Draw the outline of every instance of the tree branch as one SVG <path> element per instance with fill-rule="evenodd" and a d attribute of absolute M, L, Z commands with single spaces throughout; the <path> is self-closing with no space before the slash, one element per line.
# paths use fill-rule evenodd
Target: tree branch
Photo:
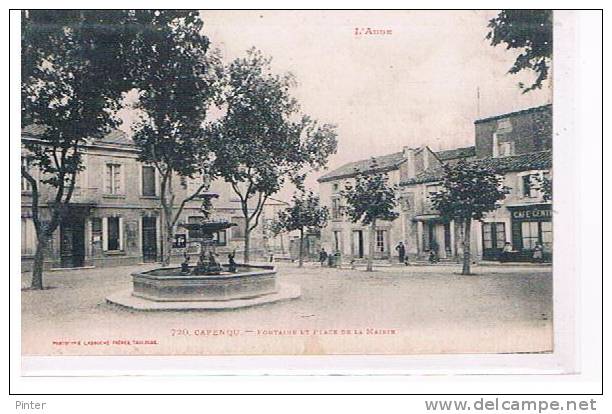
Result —
<path fill-rule="evenodd" d="M 190 196 L 184 199 L 179 206 L 173 219 L 172 225 L 174 226 L 178 220 L 178 219 L 184 208 L 187 203 L 195 199 L 207 185 L 207 183 L 203 182 L 195 192 Z"/>
<path fill-rule="evenodd" d="M 263 208 L 268 198 L 267 194 L 262 200 L 261 198 L 260 201 L 261 203 L 258 202 L 258 206 L 256 210 L 256 211 L 259 210 L 252 225 L 250 230 L 253 230 L 258 225 L 261 214 L 263 212 Z M 261 195 L 263 193 L 260 193 L 260 197 Z"/>

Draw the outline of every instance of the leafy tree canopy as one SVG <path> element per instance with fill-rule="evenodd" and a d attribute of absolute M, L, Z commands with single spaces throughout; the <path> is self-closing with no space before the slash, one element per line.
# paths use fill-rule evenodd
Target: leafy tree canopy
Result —
<path fill-rule="evenodd" d="M 139 160 L 155 164 L 162 172 L 173 171 L 183 176 L 192 176 L 200 172 L 209 155 L 204 129 L 204 123 L 208 108 L 218 96 L 218 82 L 222 74 L 222 67 L 218 53 L 209 50 L 209 39 L 201 33 L 203 23 L 197 11 L 160 11 L 155 14 L 150 26 L 138 36 L 134 54 L 131 58 L 138 70 L 134 71 L 135 87 L 139 93 L 135 108 L 141 111 L 141 119 L 133 126 L 135 142 L 141 150 Z"/>
<path fill-rule="evenodd" d="M 105 134 L 120 121 L 113 114 L 118 107 L 122 92 L 129 88 L 127 54 L 134 40 L 136 16 L 128 11 L 112 10 L 105 11 L 45 10 L 29 10 L 22 13 L 22 73 L 21 92 L 22 126 L 37 124 L 44 126 L 44 132 L 38 138 L 38 142 L 29 142 L 25 145 L 30 151 L 29 158 L 32 165 L 37 165 L 45 175 L 43 182 L 55 187 L 61 187 L 82 167 L 79 148 L 86 138 L 95 138 Z"/>
<path fill-rule="evenodd" d="M 553 14 L 551 10 L 502 10 L 495 18 L 491 19 L 488 25 L 490 29 L 486 37 L 494 47 L 504 42 L 506 49 L 520 49 L 521 51 L 508 73 L 515 74 L 525 69 L 534 70 L 537 76 L 533 84 L 529 86 L 521 85 L 525 93 L 535 89 L 540 89 L 544 81 L 548 78 L 553 48 Z"/>
<path fill-rule="evenodd" d="M 440 213 L 444 217 L 462 222 L 468 219 L 481 220 L 487 212 L 493 211 L 500 207 L 500 203 L 508 193 L 509 189 L 503 185 L 503 178 L 499 176 L 489 169 L 476 164 L 467 162 L 463 160 L 455 164 L 444 166 L 445 173 L 441 190 L 431 195 L 431 200 L 434 206 Z"/>
<path fill-rule="evenodd" d="M 313 229 L 320 229 L 326 225 L 329 215 L 328 209 L 320 204 L 319 196 L 310 191 L 294 195 L 291 205 L 284 210 L 278 213 L 278 217 L 273 227 L 274 232 L 277 233 L 284 231 L 290 232 L 296 230 Z"/>
<path fill-rule="evenodd" d="M 335 125 L 321 124 L 306 115 L 302 115 L 297 101 L 290 95 L 290 90 L 297 83 L 291 74 L 279 75 L 273 74 L 270 67 L 271 60 L 252 47 L 245 58 L 238 58 L 229 65 L 225 82 L 225 100 L 226 112 L 222 119 L 211 128 L 216 164 L 221 175 L 227 181 L 234 184 L 245 183 L 246 187 L 241 193 L 247 198 L 258 193 L 268 196 L 278 192 L 287 178 L 298 184 L 304 178 L 302 169 L 306 167 L 317 169 L 325 164 L 329 155 L 336 151 L 336 140 Z"/>
<path fill-rule="evenodd" d="M 396 212 L 397 198 L 396 196 L 397 190 L 396 186 L 389 185 L 387 175 L 379 170 L 376 160 L 372 159 L 370 170 L 375 172 L 361 173 L 357 174 L 354 185 L 348 185 L 342 192 L 342 196 L 346 199 L 347 207 L 346 211 L 348 215 L 353 222 L 360 222 L 364 225 L 368 225 L 378 219 L 391 221 L 396 219 L 400 215 Z"/>

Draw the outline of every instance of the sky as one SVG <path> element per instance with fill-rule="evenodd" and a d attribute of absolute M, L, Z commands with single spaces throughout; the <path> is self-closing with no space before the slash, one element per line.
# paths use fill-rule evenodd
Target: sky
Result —
<path fill-rule="evenodd" d="M 200 12 L 204 23 L 204 33 L 209 37 L 212 47 L 219 49 L 226 63 L 244 54 L 253 45 L 273 59 L 272 68 L 276 73 L 292 72 L 299 83 L 292 93 L 300 102 L 302 111 L 323 122 L 337 124 L 338 152 L 329 159 L 328 168 L 333 169 L 347 162 L 398 151 L 403 147 L 429 145 L 434 151 L 472 145 L 474 141 L 474 120 L 481 118 L 550 103 L 552 92 L 549 83 L 541 90 L 523 94 L 518 82 L 528 83 L 535 78 L 532 73 L 506 74 L 518 53 L 502 46 L 492 47 L 486 39 L 488 21 L 498 13 L 492 11 L 205 11 Z M 392 32 L 384 35 L 355 35 L 356 27 L 363 31 L 368 28 Z M 309 175 L 308 185 L 316 190 L 316 180 L 324 171 Z"/>

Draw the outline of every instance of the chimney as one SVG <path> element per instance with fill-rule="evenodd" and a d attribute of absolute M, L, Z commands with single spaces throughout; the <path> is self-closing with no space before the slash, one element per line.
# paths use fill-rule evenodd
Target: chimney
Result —
<path fill-rule="evenodd" d="M 403 165 L 405 169 L 404 176 L 401 180 L 413 178 L 415 175 L 415 149 L 405 146 L 403 148 L 403 156 L 406 161 Z"/>

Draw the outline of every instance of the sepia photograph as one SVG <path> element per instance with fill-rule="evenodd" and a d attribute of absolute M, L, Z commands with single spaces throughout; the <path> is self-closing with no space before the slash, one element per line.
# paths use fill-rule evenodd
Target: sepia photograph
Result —
<path fill-rule="evenodd" d="M 555 256 L 554 133 L 553 37 L 556 11 L 538 10 L 49 10 L 21 10 L 21 353 L 22 357 L 95 356 L 167 356 L 549 354 L 554 352 L 553 260 Z"/>

